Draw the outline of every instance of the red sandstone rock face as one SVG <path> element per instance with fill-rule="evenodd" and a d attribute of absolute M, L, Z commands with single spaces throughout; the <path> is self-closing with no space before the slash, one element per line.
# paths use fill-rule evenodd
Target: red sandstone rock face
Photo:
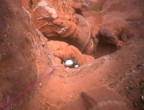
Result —
<path fill-rule="evenodd" d="M 62 109 L 60 110 L 116 110 L 114 109 L 121 110 L 130 110 L 130 109 L 125 102 L 124 97 L 122 96 L 118 93 L 112 89 L 108 87 L 104 86 L 100 87 L 98 87 L 97 90 L 93 91 L 94 92 L 92 96 L 92 97 L 86 93 L 84 92 L 81 93 L 80 98 L 79 98 L 71 103 L 70 103 Z M 103 91 L 105 92 L 102 92 Z"/>
<path fill-rule="evenodd" d="M 47 57 L 47 51 L 45 55 L 44 54 L 44 48 L 41 48 L 41 43 L 45 41 L 43 36 L 39 35 L 38 33 L 33 26 L 32 27 L 30 20 L 29 22 L 29 17 L 26 12 L 22 8 L 22 6 L 19 0 L 2 0 L 0 4 L 1 9 L 0 10 L 0 40 L 0 109 L 6 110 L 11 109 L 18 110 L 22 108 L 24 110 L 29 110 L 29 107 L 27 106 L 29 102 L 27 99 L 30 97 L 27 93 L 22 99 L 17 101 L 17 97 L 14 102 L 13 98 L 14 98 L 25 88 L 30 84 L 36 81 L 38 75 L 41 70 L 38 63 L 36 62 L 40 62 L 40 56 L 42 61 L 44 58 L 46 63 L 50 62 L 50 61 Z M 39 47 L 38 51 L 35 47 Z M 9 107 L 7 108 L 4 107 Z"/>
<path fill-rule="evenodd" d="M 67 37 L 71 35 L 75 31 L 76 27 L 76 26 L 73 21 L 74 18 L 72 17 L 73 13 L 73 10 L 67 5 L 65 7 L 61 7 L 58 5 L 62 5 L 63 3 L 63 1 L 57 0 L 57 1 L 58 4 L 54 4 L 56 3 L 56 1 L 50 1 L 42 0 L 38 2 L 37 1 L 36 6 L 33 7 L 32 11 L 32 15 L 33 21 L 34 23 L 37 27 L 47 38 L 52 37 Z M 69 16 L 66 12 L 67 11 L 69 12 Z M 71 1 L 67 1 L 67 4 L 70 2 Z M 64 9 L 64 8 L 65 8 L 65 12 Z"/>
<path fill-rule="evenodd" d="M 110 20 L 116 16 L 125 18 L 129 24 L 128 27 L 134 26 L 135 30 L 131 28 L 134 32 L 138 30 L 142 32 L 136 33 L 141 37 L 132 39 L 118 52 L 114 54 L 105 56 L 98 59 L 94 62 L 87 65 L 82 66 L 77 69 L 66 69 L 55 67 L 57 68 L 53 75 L 44 81 L 36 87 L 30 96 L 28 94 L 7 109 L 20 110 L 65 110 L 61 108 L 65 108 L 67 110 L 83 110 L 92 109 L 107 110 L 136 110 L 134 109 L 144 110 L 143 97 L 141 98 L 144 88 L 142 87 L 144 84 L 137 81 L 143 77 L 144 77 L 144 71 L 143 67 L 144 61 L 144 51 L 143 53 L 144 45 L 144 40 L 142 35 L 144 35 L 144 26 L 141 24 L 144 24 L 143 17 L 140 17 L 144 10 L 143 0 L 111 0 L 111 3 L 107 0 L 106 9 L 104 14 L 106 14 L 106 19 Z M 20 91 L 24 89 L 31 81 L 33 84 L 33 80 L 39 79 L 49 72 L 50 64 L 48 57 L 48 50 L 44 44 L 43 37 L 36 32 L 33 27 L 29 27 L 29 22 L 25 18 L 27 15 L 24 14 L 22 8 L 17 4 L 19 0 L 1 0 L 0 6 L 1 6 L 0 15 L 1 13 L 0 21 L 2 25 L 0 27 L 1 29 L 0 46 L 0 104 L 4 104 L 16 95 Z M 80 54 L 79 50 L 76 48 L 63 42 L 61 43 L 50 43 L 50 40 L 47 45 L 52 44 L 50 48 L 56 56 L 74 57 L 78 59 L 79 63 L 83 61 L 83 59 L 85 63 L 87 57 L 89 62 L 91 57 L 83 56 L 77 57 L 77 54 Z M 81 92 L 85 92 L 88 96 L 85 100 L 95 100 L 95 102 L 89 103 L 90 107 L 83 103 L 84 101 L 80 96 Z M 103 16 L 100 16 L 101 20 L 98 20 L 94 28 L 98 31 L 100 26 Z M 110 27 L 111 31 L 114 35 L 116 30 L 113 30 L 113 27 Z M 60 60 L 55 56 L 56 61 L 60 64 Z M 124 12 L 113 12 L 114 10 L 119 11 L 119 9 Z M 56 5 L 58 1 L 53 0 Z M 132 104 L 134 104 L 135 108 L 131 107 Z M 97 19 L 97 16 L 92 18 Z M 85 40 L 88 37 L 84 37 Z M 129 100 L 127 103 L 127 97 Z M 134 10 L 131 9 L 132 6 Z M 140 10 L 136 10 L 140 8 Z M 130 100 L 130 104 L 128 103 Z"/>
<path fill-rule="evenodd" d="M 83 52 L 89 54 L 93 52 L 94 50 L 94 45 L 93 40 L 89 37 L 91 37 L 91 31 L 90 33 L 88 24 L 85 19 L 81 16 L 76 16 L 75 13 L 74 9 L 71 7 L 78 8 L 82 8 L 82 6 L 83 6 L 81 2 L 74 2 L 73 5 L 71 0 L 66 1 L 60 0 L 51 1 L 53 0 L 43 0 L 37 1 L 39 0 L 34 1 L 34 2 L 31 7 L 32 7 L 31 9 L 27 7 L 29 3 L 26 3 L 26 0 L 22 0 L 24 5 L 31 14 L 33 23 L 34 23 L 39 30 L 43 33 L 43 35 L 49 39 L 51 39 L 55 38 L 63 40 L 63 39 L 68 38 L 72 43 L 74 45 L 78 48 Z M 84 25 L 85 26 L 81 25 L 80 24 L 79 26 L 81 19 Z M 79 20 L 78 22 L 76 21 Z"/>
<path fill-rule="evenodd" d="M 59 58 L 71 58 L 77 62 L 81 65 L 86 64 L 84 63 L 88 63 L 94 60 L 94 58 L 88 55 L 85 55 L 80 52 L 77 48 L 71 45 L 68 45 L 67 43 L 59 41 L 50 41 L 47 43 L 49 51 L 56 57 Z"/>
<path fill-rule="evenodd" d="M 128 39 L 138 35 L 138 32 L 135 31 L 138 29 L 134 29 L 132 25 L 130 24 L 129 19 L 139 19 L 143 16 L 142 15 L 137 7 L 135 11 L 129 12 L 130 8 L 131 7 L 126 6 L 125 3 L 133 5 L 133 9 L 135 4 L 136 7 L 134 0 L 130 2 L 129 1 L 129 0 L 121 2 L 123 1 L 121 0 L 117 0 L 109 2 L 108 0 L 103 0 L 101 1 L 91 1 L 92 6 L 89 8 L 96 12 L 90 13 L 89 14 L 87 18 L 91 25 L 92 35 L 94 37 L 96 36 L 99 41 L 102 39 L 103 39 L 103 42 L 115 45 L 117 48 L 121 48 L 123 45 Z M 118 6 L 120 4 L 121 5 L 118 9 L 116 6 Z M 87 16 L 87 11 L 86 14 Z"/>

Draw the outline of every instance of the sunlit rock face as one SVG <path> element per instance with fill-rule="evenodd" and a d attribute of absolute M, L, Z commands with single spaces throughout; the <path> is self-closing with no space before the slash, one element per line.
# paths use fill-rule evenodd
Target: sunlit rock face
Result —
<path fill-rule="evenodd" d="M 74 8 L 79 2 L 77 3 L 76 1 L 73 5 L 73 2 L 70 0 L 65 1 L 61 0 L 54 0 L 56 1 L 50 0 L 41 0 L 39 1 L 37 0 L 32 3 L 28 3 L 26 0 L 22 0 L 23 4 L 23 6 L 27 9 L 31 16 L 32 20 L 34 24 L 42 33 L 45 37 L 49 39 L 68 40 L 70 43 L 71 44 L 75 46 L 81 51 L 85 53 L 90 54 L 93 52 L 94 48 L 94 44 L 92 38 L 91 40 L 91 35 L 89 23 L 88 24 L 84 17 L 80 15 L 76 15 Z M 80 24 L 83 23 L 83 25 Z"/>
<path fill-rule="evenodd" d="M 82 65 L 90 62 L 94 60 L 94 58 L 92 56 L 83 54 L 75 47 L 64 42 L 60 41 L 49 41 L 47 44 L 49 50 L 56 58 L 63 59 L 69 59 L 69 58 L 74 60 L 75 61 L 79 64 Z M 60 64 L 60 61 L 56 60 L 57 63 Z"/>

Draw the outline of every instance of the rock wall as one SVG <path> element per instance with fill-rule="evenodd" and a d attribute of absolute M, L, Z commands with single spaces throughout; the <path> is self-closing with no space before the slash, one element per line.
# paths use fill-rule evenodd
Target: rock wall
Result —
<path fill-rule="evenodd" d="M 33 22 L 36 26 L 42 33 L 46 38 L 50 39 L 54 39 L 66 41 L 71 44 L 75 46 L 81 51 L 82 51 L 87 54 L 91 54 L 94 50 L 94 43 L 91 37 L 91 34 L 89 25 L 83 16 L 79 15 L 78 17 L 76 14 L 74 8 L 80 2 L 76 3 L 73 3 L 72 0 L 54 0 L 56 1 L 50 0 L 35 0 L 31 6 L 28 5 L 31 4 L 26 1 L 28 0 L 22 0 L 23 4 L 23 5 L 30 13 L 32 17 L 32 20 Z M 80 9 L 82 5 L 79 5 Z M 83 22 L 83 25 L 81 25 L 81 22 Z"/>
<path fill-rule="evenodd" d="M 39 32 L 35 30 L 35 29 L 33 25 L 31 24 L 30 19 L 27 13 L 22 7 L 21 2 L 18 0 L 1 0 L 0 5 L 1 9 L 0 10 L 0 24 L 1 22 L 0 29 L 0 108 L 2 108 L 14 98 L 21 92 L 26 89 L 28 85 L 35 82 L 38 77 L 38 74 L 42 72 L 40 68 L 39 64 L 41 60 L 37 57 L 43 57 L 40 59 L 44 58 L 47 63 L 51 61 L 46 57 L 47 56 L 43 53 L 45 52 L 41 45 L 42 45 L 45 40 L 43 39 L 44 37 L 37 33 Z M 6 110 L 12 110 L 10 109 L 19 110 L 28 110 L 28 105 L 30 98 L 30 96 L 31 92 L 27 92 L 25 96 L 21 97 L 22 100 L 18 100 L 17 102 L 12 103 L 12 105 L 6 106 L 9 108 Z"/>

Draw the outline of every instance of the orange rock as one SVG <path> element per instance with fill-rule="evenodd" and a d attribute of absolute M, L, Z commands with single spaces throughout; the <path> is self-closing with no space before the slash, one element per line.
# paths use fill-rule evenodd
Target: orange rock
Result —
<path fill-rule="evenodd" d="M 48 44 L 49 51 L 56 57 L 61 58 L 59 59 L 64 58 L 64 59 L 68 58 L 71 58 L 78 62 L 80 65 L 93 61 L 94 59 L 92 56 L 83 54 L 75 47 L 71 45 L 68 45 L 67 43 L 60 41 L 50 41 L 46 44 Z"/>
<path fill-rule="evenodd" d="M 35 2 L 34 0 L 34 5 L 31 10 L 29 10 L 32 16 L 32 20 L 33 22 L 36 26 L 42 33 L 46 38 L 48 38 L 55 39 L 55 38 L 64 40 L 62 39 L 68 38 L 73 44 L 75 46 L 82 52 L 87 54 L 91 54 L 94 50 L 95 46 L 92 38 L 91 37 L 91 31 L 89 25 L 84 17 L 79 15 L 73 15 L 72 9 L 73 11 L 73 9 L 70 1 L 65 2 L 68 4 L 64 7 L 60 7 L 58 4 L 64 3 L 60 0 L 52 1 L 53 0 L 48 1 L 44 0 L 39 0 L 41 1 L 36 0 Z M 84 5 L 81 2 L 74 6 L 78 8 Z M 78 20 L 77 25 L 75 22 L 75 16 L 77 16 Z"/>

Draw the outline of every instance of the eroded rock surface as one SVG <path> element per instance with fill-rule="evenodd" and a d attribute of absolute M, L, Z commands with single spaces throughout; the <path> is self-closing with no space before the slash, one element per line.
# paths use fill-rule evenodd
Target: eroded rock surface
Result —
<path fill-rule="evenodd" d="M 43 35 L 49 39 L 54 39 L 63 40 L 67 39 L 68 40 L 82 52 L 86 53 L 87 54 L 91 54 L 94 50 L 94 43 L 92 39 L 90 38 L 91 36 L 90 28 L 85 18 L 79 15 L 80 16 L 76 16 L 74 8 L 75 9 L 80 7 L 84 5 L 83 4 L 82 2 L 72 2 L 72 0 L 62 1 L 64 0 L 54 0 L 56 1 L 48 0 L 42 0 L 38 1 L 38 0 L 32 2 L 34 2 L 31 7 L 33 8 L 28 8 L 28 4 L 26 0 L 23 0 L 23 3 L 25 7 L 30 13 L 32 17 L 32 20 L 33 22 L 36 26 L 43 34 Z M 81 21 L 81 19 L 84 25 L 79 25 Z"/>

